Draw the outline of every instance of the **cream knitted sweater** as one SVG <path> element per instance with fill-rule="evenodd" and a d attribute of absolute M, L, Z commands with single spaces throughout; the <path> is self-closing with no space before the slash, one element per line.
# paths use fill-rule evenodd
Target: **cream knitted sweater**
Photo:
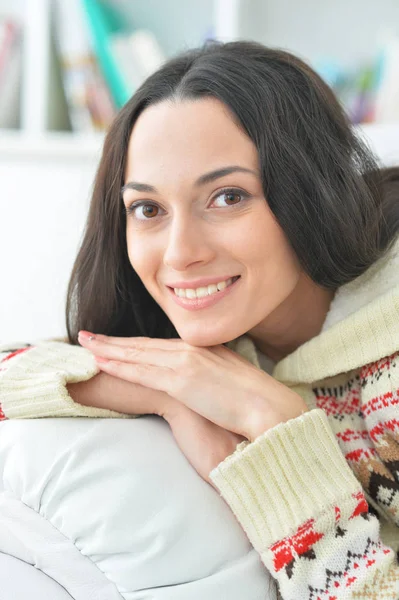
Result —
<path fill-rule="evenodd" d="M 293 600 L 334 600 L 350 598 L 374 600 L 399 599 L 399 570 L 396 554 L 399 543 L 399 333 L 399 239 L 388 255 L 374 265 L 362 276 L 337 291 L 320 334 L 275 365 L 272 375 L 304 398 L 310 410 L 302 416 L 277 426 L 261 435 L 252 443 L 245 441 L 238 445 L 236 451 L 213 470 L 210 477 L 230 507 L 266 566 L 277 580 L 282 598 Z M 0 347 L 0 418 L 31 418 L 51 416 L 132 417 L 112 411 L 82 406 L 74 402 L 66 390 L 66 383 L 88 380 L 99 372 L 92 354 L 83 348 L 56 341 L 41 341 L 30 346 L 21 343 Z M 244 336 L 230 343 L 231 347 L 258 366 L 261 357 L 248 337 Z"/>

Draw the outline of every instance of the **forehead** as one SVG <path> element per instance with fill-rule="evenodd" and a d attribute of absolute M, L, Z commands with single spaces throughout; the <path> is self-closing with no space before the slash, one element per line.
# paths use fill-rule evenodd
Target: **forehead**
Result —
<path fill-rule="evenodd" d="M 255 145 L 237 124 L 226 106 L 217 99 L 206 98 L 201 100 L 165 101 L 149 107 L 142 112 L 134 125 L 129 142 L 126 170 L 126 177 L 143 180 L 150 183 L 162 176 L 170 174 L 175 177 L 188 172 L 199 174 L 213 168 L 234 164 L 251 168 L 258 168 L 258 157 Z"/>

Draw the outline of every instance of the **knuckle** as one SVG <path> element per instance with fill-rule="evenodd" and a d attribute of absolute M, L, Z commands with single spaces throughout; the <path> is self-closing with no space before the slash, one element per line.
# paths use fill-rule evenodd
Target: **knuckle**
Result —
<path fill-rule="evenodd" d="M 121 363 L 118 361 L 113 359 L 108 361 L 107 366 L 108 369 L 118 369 Z"/>
<path fill-rule="evenodd" d="M 180 340 L 180 344 L 183 350 L 186 351 L 196 351 L 197 349 L 197 348 L 182 340 Z"/>
<path fill-rule="evenodd" d="M 198 362 L 198 358 L 197 354 L 190 349 L 185 349 L 182 354 L 181 357 L 181 365 L 184 369 L 191 370 L 195 368 Z"/>
<path fill-rule="evenodd" d="M 176 396 L 183 394 L 184 394 L 188 387 L 188 381 L 185 375 L 185 373 L 183 377 L 182 375 L 175 377 L 171 378 L 170 384 L 172 393 Z"/>
<path fill-rule="evenodd" d="M 124 358 L 126 361 L 133 360 L 142 352 L 142 348 L 139 346 L 130 346 L 126 348 L 125 347 L 123 354 Z"/>
<path fill-rule="evenodd" d="M 144 363 L 143 364 L 139 364 L 135 365 L 135 367 L 139 373 L 146 374 L 151 373 L 152 369 L 151 365 Z"/>
<path fill-rule="evenodd" d="M 189 346 L 182 352 L 181 359 L 181 366 L 193 373 L 198 373 L 206 364 L 207 358 L 206 353 L 203 348 L 194 348 L 193 346 Z"/>
<path fill-rule="evenodd" d="M 184 364 L 184 369 L 183 376 L 184 374 L 184 379 L 188 381 L 197 377 L 199 373 L 199 368 L 198 363 L 191 359 L 191 360 L 186 361 Z"/>

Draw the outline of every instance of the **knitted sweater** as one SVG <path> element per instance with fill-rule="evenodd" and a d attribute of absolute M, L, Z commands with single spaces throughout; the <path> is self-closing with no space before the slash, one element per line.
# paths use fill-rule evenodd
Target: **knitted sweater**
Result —
<path fill-rule="evenodd" d="M 252 442 L 244 441 L 209 476 L 231 509 L 267 568 L 277 580 L 281 595 L 285 600 L 399 599 L 399 569 L 396 554 L 399 543 L 399 417 L 396 407 L 399 403 L 399 240 L 390 252 L 356 280 L 339 288 L 333 300 L 321 332 L 274 366 L 272 375 L 304 398 L 310 410 L 303 415 L 268 430 Z M 77 405 L 68 394 L 65 383 L 87 380 L 99 372 L 92 354 L 83 348 L 56 341 L 43 341 L 30 345 L 18 343 L 10 348 L 0 347 L 0 386 L 1 418 L 30 418 L 50 416 L 133 417 L 118 412 Z M 263 358 L 246 335 L 228 344 L 258 367 Z"/>

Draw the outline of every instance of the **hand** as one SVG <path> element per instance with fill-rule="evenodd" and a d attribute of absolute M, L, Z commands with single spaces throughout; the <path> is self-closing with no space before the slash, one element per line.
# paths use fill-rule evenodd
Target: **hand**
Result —
<path fill-rule="evenodd" d="M 225 430 L 238 434 L 251 441 L 267 430 L 280 423 L 296 417 L 307 410 L 304 400 L 297 394 L 223 345 L 204 348 L 191 346 L 179 339 L 122 338 L 97 335 L 90 341 L 80 336 L 78 340 L 98 358 L 97 363 L 102 370 L 122 379 L 165 392 L 172 398 Z M 164 417 L 168 420 L 166 414 L 169 409 L 166 405 Z M 175 409 L 176 404 L 172 402 L 171 406 Z"/>
<path fill-rule="evenodd" d="M 97 375 L 87 380 L 74 383 L 68 383 L 66 386 L 68 392 L 75 402 L 82 405 L 104 409 L 113 410 L 121 413 L 137 415 L 142 415 L 155 414 L 163 417 L 167 406 L 171 408 L 171 397 L 166 393 L 126 381 L 101 370 Z M 173 401 L 180 405 L 177 400 Z"/>

